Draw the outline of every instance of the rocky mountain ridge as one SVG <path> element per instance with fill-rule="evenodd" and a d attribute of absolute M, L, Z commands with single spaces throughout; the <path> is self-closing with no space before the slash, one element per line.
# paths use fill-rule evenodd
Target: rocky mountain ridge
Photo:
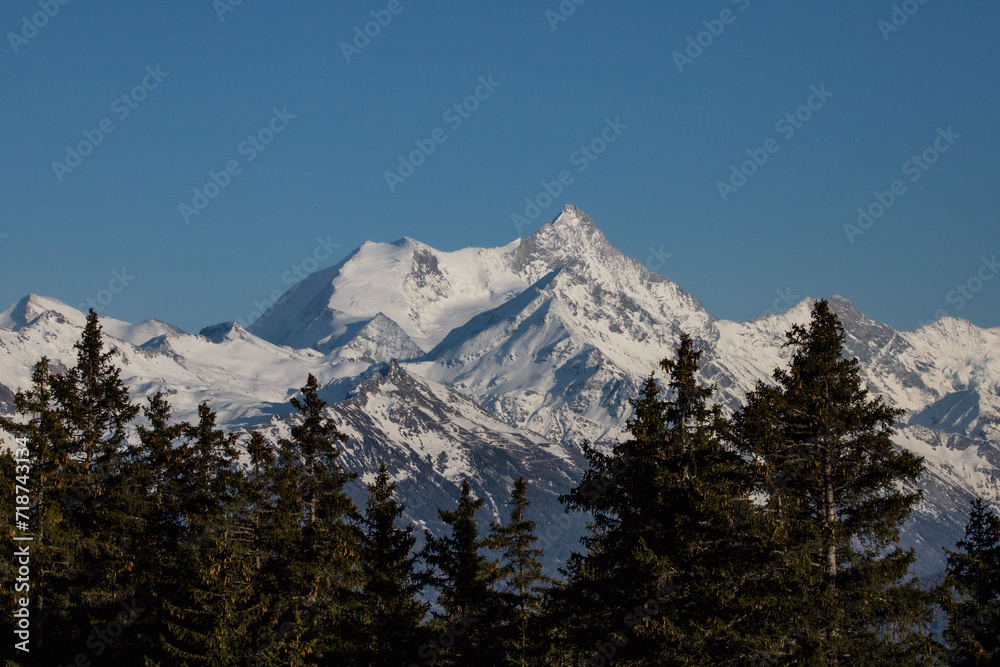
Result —
<path fill-rule="evenodd" d="M 570 206 L 532 236 L 501 247 L 442 252 L 409 238 L 390 244 L 367 242 L 341 262 L 304 280 L 248 331 L 233 323 L 211 326 L 194 336 L 155 319 L 134 325 L 102 317 L 109 343 L 119 349 L 123 378 L 137 400 L 159 390 L 168 395 L 178 418 L 192 418 L 200 401 L 208 401 L 228 428 L 263 428 L 277 434 L 288 425 L 291 398 L 311 372 L 319 379 L 332 412 L 353 437 L 344 456 L 360 474 L 370 476 L 384 456 L 404 491 L 410 518 L 434 527 L 435 509 L 457 495 L 457 483 L 468 476 L 493 513 L 503 514 L 507 484 L 522 473 L 533 483 L 542 531 L 552 530 L 553 565 L 575 546 L 582 523 L 568 521 L 555 500 L 581 472 L 580 443 L 620 439 L 640 382 L 672 353 L 681 332 L 689 333 L 704 350 L 702 378 L 717 385 L 716 399 L 729 411 L 739 409 L 747 392 L 789 361 L 784 334 L 793 324 L 808 322 L 811 298 L 778 315 L 767 315 L 748 323 L 712 318 L 690 293 L 615 249 L 586 214 Z M 1000 329 L 981 329 L 953 317 L 901 333 L 866 317 L 844 298 L 832 297 L 831 305 L 846 327 L 848 352 L 858 358 L 868 389 L 905 411 L 893 441 L 925 457 L 924 500 L 905 531 L 905 542 L 918 549 L 920 574 L 942 569 L 942 546 L 953 546 L 966 520 L 968 498 L 978 494 L 1000 508 Z M 31 367 L 44 353 L 56 364 L 71 365 L 84 314 L 54 299 L 29 295 L 0 314 L 0 411 L 10 413 L 13 391 L 27 385 Z"/>

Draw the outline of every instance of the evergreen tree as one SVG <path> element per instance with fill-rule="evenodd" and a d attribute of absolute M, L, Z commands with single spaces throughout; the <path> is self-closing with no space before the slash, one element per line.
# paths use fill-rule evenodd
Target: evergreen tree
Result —
<path fill-rule="evenodd" d="M 237 437 L 216 428 L 216 414 L 203 402 L 198 408 L 199 421 L 195 424 L 186 426 L 183 433 L 184 440 L 180 454 L 180 474 L 177 491 L 179 507 L 187 530 L 186 542 L 200 547 L 204 541 L 211 545 L 220 529 L 230 517 L 233 498 L 240 482 L 234 465 L 238 459 Z"/>
<path fill-rule="evenodd" d="M 252 556 L 239 540 L 240 503 L 244 500 L 238 493 L 242 486 L 236 467 L 237 458 L 236 437 L 216 428 L 216 416 L 205 403 L 199 406 L 199 422 L 184 428 L 184 440 L 178 455 L 179 473 L 176 482 L 176 506 L 180 513 L 181 529 L 178 546 L 178 563 L 163 604 L 166 614 L 165 648 L 172 664 L 193 665 L 234 664 L 250 652 L 250 629 L 262 612 L 259 604 L 253 604 L 255 572 Z"/>
<path fill-rule="evenodd" d="M 498 604 L 493 586 L 498 578 L 498 565 L 483 552 L 488 545 L 486 540 L 480 537 L 475 515 L 485 502 L 483 498 L 473 499 L 471 486 L 466 479 L 462 484 L 458 508 L 450 511 L 438 509 L 439 518 L 451 529 L 451 534 L 440 538 L 427 533 L 423 557 L 431 569 L 430 580 L 438 591 L 438 603 L 443 609 L 430 629 L 440 638 L 447 637 L 446 641 L 423 646 L 419 657 L 436 661 L 439 653 L 442 659 L 441 665 L 496 664 L 496 647 L 490 644 L 489 629 L 497 623 Z"/>
<path fill-rule="evenodd" d="M 762 544 L 749 527 L 757 515 L 750 499 L 750 482 L 746 464 L 724 441 L 728 426 L 718 406 L 707 406 L 714 388 L 699 385 L 696 378 L 700 355 L 689 335 L 682 335 L 675 360 L 665 359 L 660 366 L 668 376 L 667 398 L 663 398 L 653 377 L 648 378 L 641 394 L 634 402 L 635 414 L 628 424 L 632 438 L 615 446 L 609 455 L 587 448 L 590 466 L 580 486 L 563 498 L 569 508 L 591 512 L 595 518 L 585 542 L 588 552 L 570 557 L 567 586 L 556 597 L 576 626 L 572 641 L 583 655 L 596 660 L 615 660 L 617 664 L 746 664 L 753 653 L 757 632 L 752 599 L 760 578 Z"/>
<path fill-rule="evenodd" d="M 246 450 L 251 463 L 242 478 L 243 485 L 240 497 L 245 498 L 244 516 L 245 528 L 244 533 L 254 552 L 254 566 L 259 578 L 263 577 L 269 562 L 279 554 L 280 548 L 273 535 L 273 525 L 276 519 L 274 509 L 274 478 L 276 457 L 272 448 L 265 440 L 261 433 L 253 432 L 246 445 Z"/>
<path fill-rule="evenodd" d="M 139 590 L 147 593 L 143 597 L 146 612 L 137 619 L 131 631 L 141 652 L 148 660 L 155 662 L 166 658 L 160 639 L 166 630 L 167 615 L 163 603 L 176 589 L 176 583 L 183 578 L 181 555 L 184 526 L 178 483 L 184 476 L 181 448 L 177 442 L 190 426 L 184 422 L 170 424 L 171 407 L 160 392 L 148 399 L 143 415 L 148 425 L 138 425 L 138 444 L 133 453 L 135 463 L 132 467 L 134 493 L 145 501 L 143 505 L 141 539 L 137 542 L 135 556 Z"/>
<path fill-rule="evenodd" d="M 534 664 L 540 664 L 544 651 L 539 625 L 544 591 L 554 581 L 545 575 L 540 560 L 544 552 L 534 545 L 539 540 L 535 534 L 537 523 L 526 518 L 525 513 L 531 502 L 527 499 L 527 484 L 522 475 L 514 484 L 511 491 L 511 515 L 507 525 L 492 523 L 487 545 L 501 553 L 499 572 L 500 584 L 501 624 L 492 630 L 498 645 L 506 648 L 506 659 L 504 663 L 523 667 Z"/>
<path fill-rule="evenodd" d="M 279 587 L 273 576 L 276 561 L 284 558 L 285 549 L 276 536 L 277 515 L 275 509 L 275 493 L 276 457 L 273 449 L 260 432 L 253 432 L 245 445 L 249 463 L 240 477 L 239 501 L 234 509 L 236 515 L 235 541 L 244 556 L 242 562 L 249 566 L 253 585 L 243 599 L 243 605 L 254 610 L 245 633 L 250 655 L 245 663 L 257 667 L 268 667 L 284 664 L 277 658 L 283 643 L 278 641 Z M 301 632 L 305 633 L 307 620 L 289 621 L 289 629 L 297 623 Z"/>
<path fill-rule="evenodd" d="M 964 538 L 957 543 L 958 552 L 946 551 L 948 558 L 946 576 L 942 588 L 942 605 L 948 615 L 948 625 L 943 635 L 949 647 L 950 662 L 954 665 L 975 666 L 1000 665 L 1000 517 L 985 504 L 982 498 L 976 498 L 973 503 Z"/>
<path fill-rule="evenodd" d="M 15 395 L 15 411 L 28 419 L 23 422 L 0 417 L 0 425 L 15 436 L 27 439 L 30 465 L 28 472 L 32 503 L 29 513 L 29 531 L 34 537 L 32 545 L 32 577 L 30 590 L 32 629 L 31 655 L 41 662 L 56 660 L 72 648 L 65 644 L 71 633 L 77 632 L 72 599 L 68 593 L 70 580 L 75 564 L 72 554 L 80 537 L 76 529 L 63 519 L 67 511 L 86 498 L 84 487 L 75 483 L 78 464 L 70 459 L 71 448 L 62 418 L 57 411 L 51 388 L 52 380 L 47 357 L 42 357 L 33 369 L 31 387 Z"/>
<path fill-rule="evenodd" d="M 149 426 L 141 425 L 137 428 L 139 444 L 135 452 L 138 463 L 137 472 L 141 478 L 141 484 L 150 496 L 150 522 L 157 525 L 171 525 L 177 531 L 179 509 L 176 502 L 179 491 L 176 487 L 176 482 L 185 472 L 181 466 L 182 449 L 177 442 L 186 432 L 190 432 L 190 425 L 184 421 L 171 424 L 171 407 L 162 393 L 158 393 L 148 399 L 148 403 L 143 409 L 143 415 Z M 176 541 L 167 536 L 160 537 L 172 543 Z"/>
<path fill-rule="evenodd" d="M 17 394 L 16 409 L 29 420 L 24 424 L 10 424 L 11 430 L 30 439 L 37 487 L 35 492 L 37 537 L 35 566 L 36 588 L 34 592 L 36 649 L 34 657 L 44 663 L 54 663 L 83 651 L 89 635 L 119 622 L 138 592 L 135 553 L 142 538 L 142 495 L 135 489 L 134 469 L 127 443 L 130 424 L 140 408 L 132 403 L 112 361 L 116 350 L 105 351 L 98 316 L 91 310 L 76 348 L 76 365 L 61 375 L 50 374 L 45 357 L 35 368 L 31 390 Z M 110 662 L 134 649 L 136 637 L 127 635 L 104 642 L 99 660 Z"/>
<path fill-rule="evenodd" d="M 113 360 L 118 350 L 105 348 L 98 316 L 91 310 L 80 338 L 75 347 L 77 354 L 76 364 L 63 374 L 50 376 L 51 391 L 67 436 L 69 458 L 67 468 L 78 472 L 69 503 L 62 506 L 62 520 L 76 532 L 68 575 L 72 577 L 66 592 L 76 611 L 76 636 L 85 636 L 117 622 L 123 611 L 140 594 L 134 556 L 142 535 L 140 519 L 145 498 L 136 493 L 127 439 L 131 422 L 140 411 L 140 406 L 132 403 Z M 124 654 L 135 636 L 128 634 L 107 643 L 100 659 L 112 662 L 119 653 Z"/>
<path fill-rule="evenodd" d="M 590 512 L 593 520 L 587 525 L 589 534 L 581 539 L 587 553 L 572 553 L 563 571 L 564 579 L 561 585 L 550 591 L 547 603 L 549 621 L 554 627 L 555 652 L 570 655 L 573 664 L 585 664 L 592 660 L 612 659 L 634 636 L 625 634 L 624 618 L 628 610 L 657 595 L 658 584 L 652 563 L 639 561 L 636 554 L 645 544 L 644 534 L 658 518 L 655 453 L 663 439 L 666 426 L 663 405 L 655 379 L 650 374 L 643 386 L 642 393 L 633 401 L 634 415 L 627 425 L 633 437 L 606 452 L 584 442 L 584 455 L 589 464 L 579 485 L 559 500 L 570 510 Z M 605 645 L 611 645 L 602 658 L 601 652 Z M 638 652 L 632 640 L 631 652 Z"/>
<path fill-rule="evenodd" d="M 282 549 L 283 557 L 269 574 L 277 589 L 277 619 L 284 623 L 302 622 L 307 633 L 283 635 L 286 641 L 304 642 L 315 660 L 345 660 L 356 652 L 355 638 L 349 634 L 349 620 L 354 615 L 355 593 L 359 585 L 358 558 L 358 511 L 344 487 L 358 476 L 342 469 L 337 460 L 341 453 L 338 445 L 348 439 L 329 418 L 322 416 L 327 403 L 318 397 L 318 381 L 310 374 L 300 397 L 290 399 L 303 422 L 291 428 L 291 438 L 278 441 L 277 468 L 274 473 L 275 513 L 274 537 Z M 295 615 L 308 617 L 308 621 L 294 620 Z"/>
<path fill-rule="evenodd" d="M 777 387 L 759 386 L 736 421 L 740 450 L 758 466 L 758 490 L 766 499 L 765 509 L 774 532 L 771 542 L 781 564 L 773 572 L 773 589 L 782 593 L 772 598 L 771 621 L 785 639 L 772 645 L 762 659 L 813 664 L 922 664 L 930 658 L 932 643 L 924 632 L 931 619 L 928 599 L 907 576 L 915 555 L 896 546 L 900 530 L 922 493 L 912 490 L 923 468 L 922 459 L 907 451 L 896 451 L 889 436 L 899 411 L 886 406 L 880 398 L 871 400 L 859 376 L 857 360 L 843 358 L 845 331 L 825 300 L 816 302 L 809 327 L 795 325 L 786 337 L 794 351 L 790 369 L 774 371 Z"/>
<path fill-rule="evenodd" d="M 421 623 L 427 612 L 427 605 L 417 599 L 422 587 L 415 569 L 417 557 L 413 552 L 415 541 L 412 526 L 398 528 L 395 523 L 402 515 L 405 508 L 395 497 L 396 484 L 390 480 L 387 464 L 382 460 L 376 480 L 368 486 L 368 502 L 361 524 L 361 540 L 359 552 L 360 570 L 363 582 L 358 598 L 357 615 L 354 625 L 354 635 L 358 638 L 359 650 L 355 663 L 380 667 L 392 667 L 407 663 L 421 635 Z"/>
<path fill-rule="evenodd" d="M 266 612 L 266 606 L 257 595 L 254 563 L 251 555 L 239 539 L 230 519 L 209 544 L 204 542 L 190 571 L 193 579 L 181 585 L 185 588 L 185 606 L 168 606 L 177 616 L 167 625 L 172 632 L 168 651 L 174 658 L 168 664 L 195 665 L 229 665 L 244 664 L 254 651 L 253 636 Z"/>
<path fill-rule="evenodd" d="M 81 338 L 74 346 L 77 351 L 77 364 L 62 376 L 51 376 L 52 391 L 69 431 L 77 455 L 81 457 L 89 476 L 88 481 L 94 484 L 92 465 L 107 463 L 121 455 L 125 448 L 130 424 L 140 411 L 140 406 L 131 403 L 127 391 L 120 378 L 120 370 L 111 362 L 117 350 L 104 350 L 101 327 L 96 312 L 90 310 Z"/>

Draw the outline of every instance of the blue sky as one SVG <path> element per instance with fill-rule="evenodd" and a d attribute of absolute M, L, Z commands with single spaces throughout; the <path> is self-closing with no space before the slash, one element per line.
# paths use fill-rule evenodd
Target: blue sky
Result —
<path fill-rule="evenodd" d="M 258 0 L 119 3 L 100 0 L 6 0 L 0 9 L 3 149 L 0 165 L 0 308 L 33 291 L 76 305 L 103 298 L 102 313 L 133 322 L 156 316 L 192 332 L 216 322 L 248 317 L 296 265 L 321 268 L 340 260 L 365 240 L 392 241 L 407 235 L 443 250 L 502 245 L 534 231 L 569 202 L 588 212 L 614 245 L 679 283 L 719 318 L 749 319 L 803 297 L 843 295 L 872 317 L 904 330 L 948 313 L 987 327 L 1000 326 L 1000 225 L 1000 39 L 1000 7 L 994 2 L 774 2 L 727 0 L 694 3 L 565 1 L 432 3 L 425 0 L 269 3 Z M 430 153 L 411 173 L 398 162 L 421 145 Z M 551 203 L 539 195 L 564 172 L 566 184 Z M 525 216 L 526 197 L 544 205 Z M 873 215 L 858 227 L 859 207 Z"/>

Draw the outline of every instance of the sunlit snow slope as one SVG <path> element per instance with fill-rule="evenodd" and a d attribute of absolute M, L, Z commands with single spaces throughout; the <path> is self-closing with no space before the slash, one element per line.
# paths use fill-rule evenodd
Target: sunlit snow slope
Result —
<path fill-rule="evenodd" d="M 391 244 L 367 242 L 337 265 L 310 276 L 290 290 L 249 332 L 232 323 L 210 326 L 195 336 L 153 319 L 136 325 L 101 318 L 128 385 L 137 400 L 163 390 L 180 418 L 192 418 L 203 400 L 219 411 L 220 423 L 245 429 L 261 422 L 273 435 L 288 426 L 289 399 L 312 372 L 319 380 L 332 411 L 354 437 L 344 458 L 369 477 L 384 456 L 405 491 L 411 518 L 435 526 L 434 507 L 455 494 L 462 477 L 470 477 L 492 511 L 502 513 L 506 484 L 524 473 L 537 489 L 540 524 L 551 531 L 555 562 L 577 542 L 579 524 L 567 524 L 555 500 L 580 473 L 580 442 L 612 442 L 621 436 L 640 382 L 671 354 L 681 332 L 688 332 L 704 350 L 702 376 L 717 387 L 716 398 L 729 410 L 738 410 L 747 392 L 789 360 L 784 333 L 794 324 L 807 324 L 813 301 L 809 298 L 786 312 L 743 323 L 715 319 L 684 289 L 615 249 L 585 213 L 571 206 L 535 234 L 502 247 L 443 252 L 408 238 Z M 925 458 L 924 501 L 906 530 L 905 543 L 918 549 L 921 574 L 942 569 L 942 546 L 952 546 L 964 527 L 970 497 L 979 494 L 1000 509 L 1000 329 L 985 330 L 951 317 L 905 333 L 869 319 L 843 298 L 833 297 L 830 304 L 845 325 L 848 353 L 859 358 L 863 377 L 871 392 L 906 410 L 893 441 Z M 57 370 L 71 365 L 85 315 L 57 300 L 31 295 L 0 313 L 0 411 L 10 413 L 14 390 L 27 386 L 32 365 L 44 354 Z"/>

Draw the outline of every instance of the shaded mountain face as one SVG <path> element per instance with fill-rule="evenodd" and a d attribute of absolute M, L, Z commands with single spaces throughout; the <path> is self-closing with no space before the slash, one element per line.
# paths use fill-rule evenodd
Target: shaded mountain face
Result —
<path fill-rule="evenodd" d="M 403 330 L 393 321 L 380 312 L 373 318 L 366 322 L 340 346 L 340 356 L 345 359 L 357 359 L 371 363 L 388 362 L 393 360 L 410 359 L 422 356 L 423 352 Z"/>
<path fill-rule="evenodd" d="M 331 406 L 330 415 L 349 438 L 339 462 L 347 469 L 359 473 L 360 481 L 349 490 L 359 507 L 364 507 L 367 492 L 363 484 L 374 480 L 382 459 L 390 465 L 390 473 L 399 483 L 398 491 L 406 504 L 405 519 L 439 534 L 444 527 L 437 513 L 438 508 L 453 508 L 460 493 L 461 480 L 468 478 L 478 496 L 488 499 L 477 518 L 484 531 L 491 521 L 506 522 L 510 515 L 506 504 L 512 484 L 520 475 L 530 480 L 532 505 L 529 516 L 543 526 L 546 566 L 553 572 L 562 565 L 585 531 L 585 516 L 565 514 L 557 498 L 581 478 L 584 462 L 579 449 L 549 442 L 539 435 L 499 421 L 466 396 L 449 387 L 410 375 L 396 361 L 375 365 L 353 381 L 346 398 Z M 288 436 L 295 416 L 276 416 L 257 427 L 272 441 Z"/>
<path fill-rule="evenodd" d="M 579 445 L 585 440 L 608 443 L 621 438 L 641 382 L 672 354 L 682 331 L 703 348 L 701 379 L 716 385 L 716 399 L 729 410 L 739 409 L 747 392 L 789 361 L 784 332 L 810 319 L 811 299 L 780 315 L 768 315 L 748 323 L 713 319 L 687 291 L 614 249 L 589 217 L 572 207 L 528 238 L 500 247 L 441 252 L 408 238 L 393 244 L 366 243 L 342 262 L 301 282 L 248 331 L 232 323 L 205 328 L 197 337 L 153 320 L 137 325 L 102 319 L 112 344 L 119 349 L 124 378 L 136 398 L 164 390 L 180 418 L 193 418 L 199 401 L 208 401 L 226 426 L 247 428 L 262 423 L 275 434 L 287 426 L 290 399 L 312 372 L 319 380 L 332 412 L 353 437 L 344 460 L 364 475 L 373 475 L 382 456 L 390 463 L 413 519 L 434 527 L 437 507 L 452 505 L 465 476 L 489 499 L 486 507 L 502 516 L 509 483 L 524 473 L 534 491 L 542 531 L 550 530 L 553 555 L 578 547 L 578 524 L 553 499 L 570 488 L 580 473 Z M 942 546 L 951 547 L 962 534 L 970 497 L 977 494 L 1000 506 L 1000 329 L 982 330 L 953 317 L 904 333 L 864 317 L 849 301 L 834 296 L 830 303 L 847 330 L 847 351 L 860 360 L 862 376 L 872 393 L 905 410 L 893 441 L 925 457 L 924 500 L 906 529 L 905 543 L 918 549 L 920 574 L 943 568 Z M 0 410 L 10 412 L 3 388 L 27 387 L 31 366 L 42 355 L 71 366 L 84 315 L 57 300 L 30 296 L 0 314 Z"/>

